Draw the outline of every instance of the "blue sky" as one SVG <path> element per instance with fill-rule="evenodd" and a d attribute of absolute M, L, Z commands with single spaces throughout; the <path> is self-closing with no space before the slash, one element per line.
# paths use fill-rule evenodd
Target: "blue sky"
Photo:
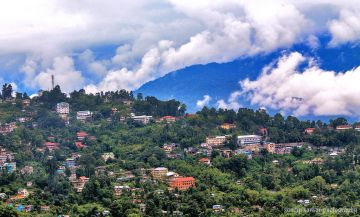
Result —
<path fill-rule="evenodd" d="M 345 45 L 356 46 L 360 38 L 360 5 L 357 0 L 251 0 L 139 0 L 135 1 L 115 0 L 81 0 L 77 1 L 65 0 L 5 0 L 0 3 L 0 52 L 1 82 L 14 82 L 18 90 L 33 93 L 40 89 L 50 89 L 50 76 L 55 74 L 55 81 L 66 92 L 82 88 L 89 92 L 123 89 L 135 90 L 145 83 L 163 76 L 172 71 L 198 64 L 223 63 L 289 48 L 296 44 L 305 44 L 315 49 L 321 47 L 340 47 Z M 316 64 L 316 57 L 306 57 L 299 50 L 298 54 L 286 54 L 272 65 L 264 66 L 264 70 L 273 76 L 259 76 L 255 81 L 241 81 L 241 89 L 222 101 L 217 102 L 219 107 L 239 107 L 237 100 L 239 94 L 248 94 L 250 102 L 264 106 L 283 109 L 291 109 L 297 112 L 337 113 L 336 108 L 351 107 L 351 111 L 360 108 L 360 98 L 351 98 L 360 91 L 356 89 L 359 70 L 355 68 L 342 72 L 330 72 Z M 287 101 L 286 90 L 291 90 L 299 84 L 295 82 L 308 82 L 308 91 L 292 93 L 299 95 L 317 95 L 315 91 L 322 91 L 326 96 L 315 98 L 296 106 Z M 257 90 L 270 83 L 268 79 L 279 79 L 274 75 L 281 70 L 286 71 L 282 74 L 284 81 L 268 93 L 262 93 Z M 334 101 L 326 112 L 314 100 L 323 102 Z M 285 61 L 291 65 L 287 69 L 280 69 L 278 64 Z M 298 71 L 297 63 L 310 65 L 307 69 Z M 330 39 L 326 43 L 320 43 L 319 39 L 325 36 Z M 332 92 L 335 84 L 341 84 L 336 93 Z M 283 94 L 278 94 L 279 90 L 285 90 Z"/>

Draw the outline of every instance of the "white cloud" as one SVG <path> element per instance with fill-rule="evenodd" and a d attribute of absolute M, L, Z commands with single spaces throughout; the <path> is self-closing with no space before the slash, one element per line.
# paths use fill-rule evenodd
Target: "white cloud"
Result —
<path fill-rule="evenodd" d="M 311 59 L 305 57 L 299 53 L 295 52 L 279 59 L 276 67 L 270 68 L 266 68 L 256 80 L 252 81 L 248 79 L 240 82 L 242 89 L 242 94 L 246 95 L 252 104 L 266 107 L 292 113 L 299 116 L 311 114 L 318 115 L 360 115 L 360 87 L 358 84 L 360 81 L 360 67 L 341 73 L 323 70 L 313 63 Z M 301 71 L 298 71 L 299 65 L 305 62 L 311 64 Z"/>
<path fill-rule="evenodd" d="M 359 41 L 360 35 L 360 4 L 353 0 L 320 0 L 316 1 L 278 0 L 269 1 L 257 0 L 248 1 L 244 0 L 139 0 L 130 2 L 122 0 L 92 1 L 50 0 L 14 0 L 0 2 L 0 55 L 20 54 L 27 57 L 21 71 L 26 74 L 23 83 L 27 87 L 34 87 L 33 79 L 53 65 L 54 59 L 66 56 L 74 57 L 77 52 L 85 50 L 78 58 L 83 58 L 86 69 L 95 76 L 78 82 L 94 90 L 112 90 L 120 88 L 135 89 L 147 82 L 162 76 L 171 71 L 195 64 L 204 64 L 212 62 L 228 62 L 240 57 L 262 53 L 270 52 L 276 49 L 290 46 L 298 42 L 306 42 L 315 48 L 319 45 L 317 38 L 319 34 L 330 33 L 332 38 L 331 45 L 335 46 L 343 43 Z M 108 59 L 98 59 L 89 49 L 103 45 L 119 45 L 116 53 Z M 77 87 L 75 84 L 68 87 Z"/>
<path fill-rule="evenodd" d="M 54 75 L 54 80 L 55 85 L 60 85 L 63 91 L 68 92 L 68 93 L 73 90 L 82 88 L 84 84 L 84 79 L 81 74 L 81 72 L 74 69 L 74 63 L 72 58 L 66 56 L 64 57 L 55 57 L 52 67 L 40 72 L 39 74 L 35 76 L 32 85 L 40 88 L 44 90 L 48 90 L 51 89 L 52 82 L 51 81 L 51 76 Z"/>
<path fill-rule="evenodd" d="M 240 100 L 238 100 L 241 95 L 241 92 L 239 91 L 234 91 L 230 96 L 227 102 L 224 100 L 218 100 L 217 103 L 217 108 L 220 109 L 232 109 L 236 111 L 237 110 L 241 107 L 241 105 L 238 101 Z"/>
<path fill-rule="evenodd" d="M 203 99 L 197 101 L 196 104 L 197 108 L 201 109 L 206 106 L 208 106 L 210 102 L 212 99 L 209 95 L 205 95 L 204 94 Z"/>

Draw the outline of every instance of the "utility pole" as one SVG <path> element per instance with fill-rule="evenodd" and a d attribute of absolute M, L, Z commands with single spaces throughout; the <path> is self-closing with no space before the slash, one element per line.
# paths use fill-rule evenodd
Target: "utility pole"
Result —
<path fill-rule="evenodd" d="M 51 77 L 52 81 L 52 89 L 54 89 L 54 75 L 52 73 Z"/>

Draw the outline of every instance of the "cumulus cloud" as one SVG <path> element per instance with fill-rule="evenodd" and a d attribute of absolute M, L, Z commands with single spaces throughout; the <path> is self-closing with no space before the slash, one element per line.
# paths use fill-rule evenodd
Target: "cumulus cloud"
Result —
<path fill-rule="evenodd" d="M 202 108 L 209 105 L 209 104 L 212 99 L 209 95 L 205 95 L 204 94 L 203 99 L 197 101 L 196 104 L 197 108 L 201 109 Z"/>
<path fill-rule="evenodd" d="M 236 111 L 237 110 L 241 107 L 241 104 L 239 102 L 239 97 L 241 96 L 241 92 L 240 91 L 236 91 L 232 93 L 227 101 L 223 100 L 218 100 L 217 103 L 217 108 L 222 109 L 232 109 Z"/>
<path fill-rule="evenodd" d="M 0 19 L 0 55 L 20 54 L 26 57 L 21 71 L 25 74 L 23 83 L 25 87 L 37 87 L 33 79 L 42 76 L 54 63 L 54 59 L 66 56 L 75 58 L 77 51 L 81 53 L 78 57 L 93 76 L 80 81 L 90 91 L 123 89 L 136 89 L 144 83 L 162 76 L 171 71 L 195 64 L 218 63 L 228 62 L 240 57 L 270 52 L 280 48 L 286 48 L 298 42 L 304 42 L 315 48 L 319 47 L 318 34 L 330 33 L 332 39 L 330 45 L 335 46 L 343 43 L 359 41 L 360 35 L 360 6 L 356 0 L 320 0 L 316 1 L 276 0 L 272 1 L 254 0 L 250 1 L 242 0 L 139 0 L 130 2 L 123 0 L 94 1 L 84 0 L 75 1 L 67 0 L 46 0 L 30 1 L 13 0 L 0 3 L 0 13 L 3 19 Z M 89 48 L 116 44 L 118 48 L 114 54 L 106 59 L 99 59 Z M 71 71 L 80 73 L 74 66 Z M 77 87 L 75 84 L 67 87 Z"/>
<path fill-rule="evenodd" d="M 68 93 L 73 90 L 82 88 L 84 84 L 84 79 L 81 74 L 81 72 L 74 69 L 74 62 L 72 58 L 66 56 L 64 57 L 56 57 L 52 66 L 36 75 L 34 78 L 32 85 L 39 87 L 44 90 L 47 90 L 51 89 L 51 76 L 54 75 L 55 85 L 60 85 L 63 91 L 68 92 Z"/>
<path fill-rule="evenodd" d="M 301 116 L 310 114 L 319 115 L 360 115 L 360 87 L 358 84 L 360 81 L 360 67 L 344 72 L 327 71 L 320 68 L 314 63 L 312 59 L 305 57 L 296 51 L 279 59 L 278 64 L 274 67 L 267 67 L 257 79 L 253 81 L 247 79 L 240 82 L 242 89 L 241 94 L 245 95 L 251 104 L 292 113 Z M 309 65 L 300 71 L 299 66 L 304 63 Z"/>

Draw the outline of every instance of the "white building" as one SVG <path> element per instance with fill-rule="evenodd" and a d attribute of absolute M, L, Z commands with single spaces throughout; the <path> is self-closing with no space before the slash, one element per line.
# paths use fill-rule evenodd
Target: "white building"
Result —
<path fill-rule="evenodd" d="M 238 145 L 249 145 L 260 144 L 262 140 L 262 136 L 254 135 L 242 135 L 237 137 Z"/>
<path fill-rule="evenodd" d="M 90 118 L 91 118 L 92 114 L 92 112 L 90 111 L 78 111 L 76 116 L 77 120 L 84 121 Z"/>
<path fill-rule="evenodd" d="M 57 103 L 56 108 L 56 112 L 59 114 L 69 114 L 70 108 L 68 103 L 62 102 L 61 103 Z"/>
<path fill-rule="evenodd" d="M 150 122 L 153 118 L 154 117 L 145 115 L 137 116 L 133 115 L 135 114 L 131 114 L 131 119 L 135 121 L 136 122 L 137 122 L 141 123 L 145 125 L 150 123 Z"/>

